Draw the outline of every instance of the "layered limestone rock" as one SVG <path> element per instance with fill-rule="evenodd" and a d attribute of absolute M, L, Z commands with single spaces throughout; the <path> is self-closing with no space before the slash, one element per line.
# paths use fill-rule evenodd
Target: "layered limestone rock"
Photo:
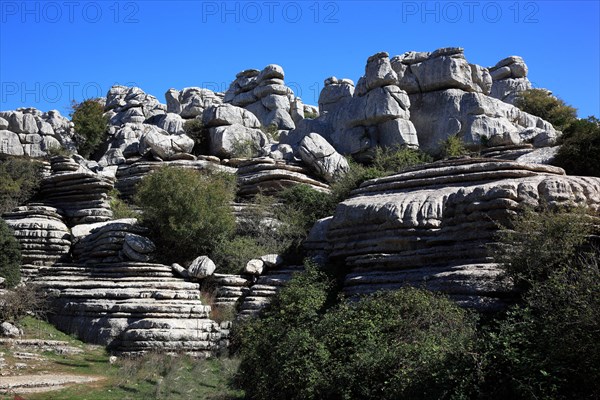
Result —
<path fill-rule="evenodd" d="M 151 255 L 155 250 L 155 246 L 149 239 L 144 236 L 149 231 L 139 225 L 136 219 L 122 219 L 92 224 L 84 224 L 74 227 L 72 231 L 73 237 L 72 255 L 75 262 L 86 264 L 93 263 L 97 264 L 134 261 L 141 262 L 147 262 L 151 260 Z"/>
<path fill-rule="evenodd" d="M 20 108 L 15 111 L 0 111 L 0 155 L 23 156 L 35 158 L 44 157 L 53 149 L 65 148 L 71 151 L 75 150 L 74 133 L 73 124 L 56 110 L 52 110 L 44 113 L 34 108 Z"/>
<path fill-rule="evenodd" d="M 170 266 L 144 263 L 127 262 L 123 263 L 88 264 L 57 264 L 42 271 L 36 282 L 41 288 L 54 295 L 55 312 L 50 321 L 63 331 L 77 336 L 87 342 L 108 345 L 114 352 L 135 354 L 149 351 L 182 352 L 201 357 L 209 356 L 218 349 L 222 334 L 218 324 L 209 319 L 210 307 L 200 301 L 199 283 L 187 282 L 172 275 Z"/>
<path fill-rule="evenodd" d="M 235 306 L 240 300 L 242 298 L 248 294 L 251 281 L 240 275 L 228 274 L 212 274 L 209 285 L 214 288 L 214 294 L 215 296 L 213 305 L 218 307 L 229 306 Z"/>
<path fill-rule="evenodd" d="M 408 285 L 413 285 L 443 292 L 462 305 L 482 310 L 500 309 L 511 297 L 513 288 L 509 282 L 496 279 L 500 273 L 499 268 L 491 262 L 489 245 L 495 241 L 495 235 L 501 224 L 505 224 L 524 206 L 536 207 L 546 204 L 551 207 L 574 205 L 586 207 L 597 211 L 600 207 L 600 178 L 565 176 L 562 169 L 550 166 L 484 159 L 463 159 L 430 164 L 395 175 L 367 181 L 352 193 L 352 197 L 339 204 L 332 219 L 321 222 L 321 229 L 316 229 L 308 243 L 313 243 L 323 236 L 327 237 L 327 246 L 315 250 L 328 253 L 331 258 L 343 260 L 348 269 L 343 290 L 350 295 L 369 293 L 382 289 L 393 289 Z"/>
<path fill-rule="evenodd" d="M 61 216 L 55 208 L 37 204 L 32 204 L 25 206 L 17 207 L 10 212 L 3 214 L 2 217 L 13 231 L 13 234 L 19 243 L 22 258 L 21 273 L 26 280 L 36 276 L 38 269 L 42 266 L 49 266 L 58 261 L 64 261 L 68 259 L 71 245 L 71 234 L 69 229 L 65 224 Z"/>
<path fill-rule="evenodd" d="M 299 147 L 299 153 L 302 160 L 320 177 L 331 183 L 345 175 L 350 169 L 349 165 L 346 159 L 342 156 L 322 137 L 315 133 L 311 133 L 302 140 Z"/>
<path fill-rule="evenodd" d="M 283 130 L 289 130 L 295 127 L 293 115 L 299 120 L 301 109 L 303 114 L 304 109 L 301 105 L 300 100 L 295 97 L 292 90 L 284 84 L 284 69 L 278 65 L 272 64 L 265 67 L 262 71 L 251 69 L 239 72 L 224 96 L 224 102 L 247 109 L 255 115 L 264 127 L 274 125 Z M 292 112 L 292 103 L 294 107 Z"/>
<path fill-rule="evenodd" d="M 252 196 L 259 193 L 270 195 L 278 192 L 288 187 L 300 184 L 305 184 L 318 191 L 329 191 L 329 185 L 321 181 L 310 176 L 310 172 L 303 165 L 295 163 L 287 163 L 283 161 L 278 161 L 271 158 L 263 157 L 265 158 L 257 158 L 241 162 L 238 167 L 238 195 L 244 197 Z"/>
<path fill-rule="evenodd" d="M 109 124 L 116 126 L 120 126 L 127 123 L 142 123 L 155 115 L 166 114 L 167 107 L 159 102 L 156 97 L 145 93 L 143 90 L 137 87 L 129 87 L 118 85 L 114 85 L 107 93 L 105 105 L 105 114 L 109 119 Z"/>
<path fill-rule="evenodd" d="M 115 186 L 119 191 L 123 199 L 131 199 L 135 191 L 136 186 L 145 176 L 162 167 L 169 166 L 180 168 L 190 169 L 200 171 L 216 171 L 235 174 L 237 169 L 220 164 L 219 159 L 212 157 L 203 157 L 205 158 L 192 161 L 183 160 L 163 162 L 151 161 L 140 161 L 130 164 L 127 163 L 119 165 L 116 174 L 116 181 Z"/>
<path fill-rule="evenodd" d="M 555 130 L 551 124 L 538 117 L 528 114 L 509 104 L 488 95 L 492 89 L 492 77 L 499 79 L 504 76 L 495 69 L 492 75 L 487 69 L 467 62 L 462 48 L 445 48 L 429 53 L 408 52 L 392 59 L 392 66 L 397 75 L 399 87 L 410 94 L 410 118 L 416 129 L 420 146 L 424 151 L 435 152 L 449 136 L 458 136 L 467 144 L 509 145 L 530 142 L 539 147 L 552 145 L 560 133 Z M 515 73 L 526 73 L 526 66 L 518 62 L 517 57 L 512 57 Z M 504 60 L 498 65 L 503 65 L 509 61 Z"/>
<path fill-rule="evenodd" d="M 320 117 L 313 119 L 304 119 L 299 122 L 296 129 L 282 136 L 280 142 L 288 144 L 297 149 L 301 141 L 311 133 L 316 132 L 330 142 L 338 153 L 352 155 L 357 158 L 368 156 L 370 151 L 378 146 L 384 147 L 405 146 L 417 147 L 419 143 L 413 123 L 409 120 L 411 103 L 407 93 L 398 86 L 398 76 L 392 68 L 388 53 L 378 53 L 368 59 L 365 69 L 365 75 L 360 79 L 356 88 L 351 80 L 332 77 L 325 80 L 325 85 L 319 97 L 319 105 Z"/>
<path fill-rule="evenodd" d="M 490 67 L 489 71 L 493 80 L 492 90 L 491 88 L 490 96 L 514 105 L 516 100 L 520 93 L 524 91 L 532 88 L 531 82 L 527 78 L 528 68 L 523 59 L 518 56 L 510 56 L 498 62 L 494 67 Z"/>
<path fill-rule="evenodd" d="M 114 178 L 109 175 L 94 172 L 70 158 L 62 157 L 54 157 L 51 161 L 51 175 L 42 180 L 39 192 L 40 196 L 46 204 L 59 208 L 61 213 L 66 219 L 69 226 L 85 223 L 103 222 L 112 219 L 112 213 L 108 199 L 108 192 L 113 188 Z"/>

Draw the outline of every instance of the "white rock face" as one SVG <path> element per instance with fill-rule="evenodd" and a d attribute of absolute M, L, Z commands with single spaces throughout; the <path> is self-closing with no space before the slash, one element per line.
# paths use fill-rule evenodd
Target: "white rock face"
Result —
<path fill-rule="evenodd" d="M 257 129 L 261 127 L 261 125 L 255 115 L 241 107 L 234 106 L 230 104 L 222 104 L 208 107 L 204 112 L 202 120 L 205 127 L 213 127 L 238 124 L 248 128 L 253 128 Z"/>
<path fill-rule="evenodd" d="M 296 100 L 292 90 L 284 84 L 284 72 L 282 66 L 272 64 L 267 66 L 261 71 L 251 69 L 240 72 L 225 94 L 224 101 L 238 107 L 242 107 L 254 114 L 263 126 L 275 125 L 278 129 L 289 130 L 295 128 L 294 112 L 297 120 L 297 110 L 292 112 L 292 105 Z"/>
<path fill-rule="evenodd" d="M 524 91 L 532 88 L 531 82 L 527 78 L 528 68 L 523 59 L 517 56 L 511 56 L 500 61 L 493 67 L 488 68 L 493 79 L 493 84 L 490 96 L 498 99 L 510 104 L 514 104 L 520 93 Z"/>
<path fill-rule="evenodd" d="M 317 175 L 323 178 L 328 182 L 332 182 L 344 176 L 349 170 L 349 166 L 345 158 L 338 153 L 333 146 L 329 144 L 326 140 L 316 133 L 311 133 L 301 141 L 298 151 L 303 161 L 312 168 Z"/>
<path fill-rule="evenodd" d="M 198 279 L 203 279 L 213 274 L 216 268 L 215 264 L 209 257 L 205 256 L 200 256 L 193 260 L 188 268 L 188 272 L 190 276 Z"/>
<path fill-rule="evenodd" d="M 108 90 L 105 106 L 105 110 L 110 117 L 109 123 L 116 126 L 120 126 L 126 123 L 142 123 L 146 120 L 156 115 L 166 114 L 166 106 L 160 103 L 154 96 L 146 94 L 142 89 L 135 87 L 130 87 L 115 85 Z"/>
<path fill-rule="evenodd" d="M 0 111 L 0 155 L 28 156 L 34 158 L 45 157 L 51 148 L 64 148 L 70 151 L 75 149 L 73 124 L 67 119 L 61 116 L 59 112 L 54 109 L 45 114 L 34 108 L 21 108 L 15 111 Z"/>
<path fill-rule="evenodd" d="M 193 118 L 197 116 L 201 116 L 206 108 L 216 104 L 221 104 L 222 100 L 220 96 L 214 92 L 208 89 L 204 89 L 196 87 L 189 87 L 178 91 L 174 89 L 169 89 L 165 95 L 167 102 L 167 111 L 170 113 L 175 113 L 186 119 Z"/>
<path fill-rule="evenodd" d="M 228 125 L 215 127 L 209 129 L 210 139 L 209 145 L 210 149 L 210 154 L 221 157 L 226 158 L 234 156 L 238 156 L 241 150 L 250 152 L 258 156 L 262 148 L 266 145 L 268 140 L 265 134 L 259 129 L 248 128 L 239 124 Z"/>
<path fill-rule="evenodd" d="M 254 275 L 258 276 L 261 275 L 265 267 L 265 263 L 262 260 L 258 259 L 253 259 L 248 262 L 244 268 L 244 272 L 245 274 Z"/>
<path fill-rule="evenodd" d="M 2 322 L 0 325 L 0 336 L 15 338 L 21 336 L 22 332 L 19 328 L 15 326 L 8 322 Z"/>
<path fill-rule="evenodd" d="M 140 140 L 140 154 L 145 155 L 149 150 L 154 155 L 163 160 L 167 160 L 176 159 L 179 154 L 184 153 L 190 153 L 194 146 L 194 141 L 185 134 L 179 135 L 170 135 L 165 131 L 157 127 L 149 125 L 145 125 L 145 131 Z"/>

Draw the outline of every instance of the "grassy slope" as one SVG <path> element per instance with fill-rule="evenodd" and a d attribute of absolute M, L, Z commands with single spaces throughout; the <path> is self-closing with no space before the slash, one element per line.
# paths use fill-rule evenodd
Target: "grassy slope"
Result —
<path fill-rule="evenodd" d="M 45 361 L 27 370 L 26 374 L 47 373 L 102 376 L 103 380 L 84 385 L 75 385 L 63 390 L 24 395 L 29 400 L 53 399 L 60 400 L 75 399 L 79 400 L 168 399 L 243 399 L 243 393 L 232 389 L 229 383 L 231 377 L 237 369 L 237 360 L 227 359 L 195 360 L 185 356 L 174 357 L 158 354 L 150 354 L 138 359 L 120 359 L 114 364 L 109 364 L 109 355 L 103 347 L 85 344 L 57 330 L 48 323 L 28 317 L 21 321 L 26 338 L 61 340 L 67 341 L 72 346 L 84 350 L 79 354 L 58 354 L 54 352 L 43 352 Z M 12 349 L 1 348 L 7 361 L 11 360 Z M 14 398 L 10 396 L 0 396 L 1 400 Z"/>

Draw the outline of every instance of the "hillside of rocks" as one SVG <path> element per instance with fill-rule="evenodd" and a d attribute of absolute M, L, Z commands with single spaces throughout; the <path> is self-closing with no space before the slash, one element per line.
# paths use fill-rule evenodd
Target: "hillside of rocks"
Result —
<path fill-rule="evenodd" d="M 29 108 L 0 112 L 0 158 L 26 157 L 43 162 L 45 173 L 35 199 L 2 215 L 21 247 L 23 281 L 36 285 L 52 297 L 55 310 L 49 320 L 59 328 L 88 342 L 107 345 L 116 353 L 140 353 L 158 349 L 204 357 L 226 348 L 233 320 L 255 316 L 302 266 L 277 254 L 258 254 L 236 274 L 218 273 L 216 264 L 203 254 L 184 254 L 181 261 L 194 260 L 188 265 L 158 263 L 148 231 L 136 218 L 114 219 L 109 198 L 114 191 L 125 201 L 131 200 L 140 180 L 162 167 L 172 166 L 199 171 L 216 171 L 236 177 L 237 197 L 231 208 L 239 223 L 252 211 L 249 202 L 256 195 L 274 196 L 287 188 L 303 184 L 324 194 L 351 169 L 348 160 L 369 161 L 377 148 L 407 147 L 437 154 L 445 139 L 457 136 L 469 149 L 478 149 L 479 156 L 439 161 L 364 182 L 336 207 L 334 214 L 316 222 L 303 246 L 310 257 L 343 265 L 343 292 L 350 297 L 411 285 L 445 293 L 460 305 L 484 312 L 502 310 L 515 297 L 513 283 L 499 278 L 501 269 L 491 260 L 490 247 L 501 224 L 505 224 L 525 206 L 578 206 L 600 211 L 600 178 L 567 176 L 563 169 L 547 165 L 556 152 L 556 142 L 561 134 L 551 124 L 514 106 L 517 95 L 531 87 L 525 62 L 518 56 L 509 57 L 488 68 L 467 62 L 462 48 L 446 48 L 428 52 L 409 52 L 392 57 L 384 51 L 367 58 L 363 76 L 356 80 L 328 76 L 316 106 L 304 104 L 285 83 L 284 68 L 274 65 L 238 72 L 225 94 L 197 87 L 168 89 L 164 102 L 136 87 L 113 86 L 101 101 L 108 121 L 108 138 L 90 160 L 76 154 L 77 136 L 73 123 L 55 110 L 44 112 Z M 211 306 L 202 294 L 207 285 L 213 289 L 212 306 L 234 306 L 236 315 L 222 322 L 211 318 Z M 206 149 L 200 154 L 184 128 L 189 121 L 197 121 L 207 135 Z M 54 155 L 56 148 L 70 151 L 72 155 Z"/>

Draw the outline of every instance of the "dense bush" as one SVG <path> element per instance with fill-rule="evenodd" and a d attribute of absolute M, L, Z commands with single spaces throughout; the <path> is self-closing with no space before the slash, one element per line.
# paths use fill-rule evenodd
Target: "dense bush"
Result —
<path fill-rule="evenodd" d="M 41 163 L 27 159 L 11 158 L 0 161 L 0 214 L 9 211 L 13 208 L 24 203 L 33 197 L 41 181 Z"/>
<path fill-rule="evenodd" d="M 282 398 L 291 399 L 361 399 L 436 398 L 447 397 L 462 385 L 461 370 L 473 341 L 474 322 L 467 313 L 443 298 L 426 291 L 411 288 L 377 294 L 355 302 L 343 302 L 331 307 L 333 283 L 322 273 L 310 266 L 306 272 L 295 276 L 285 289 L 281 290 L 261 320 L 247 322 L 235 336 L 240 339 L 242 360 L 237 380 L 250 399 Z"/>
<path fill-rule="evenodd" d="M 575 121 L 564 131 L 561 140 L 561 145 L 553 163 L 565 169 L 568 174 L 579 175 L 596 176 L 600 177 L 600 121 L 593 116 L 588 118 Z"/>
<path fill-rule="evenodd" d="M 432 157 L 420 150 L 407 147 L 376 147 L 371 166 L 377 170 L 387 175 L 397 173 L 407 168 L 431 162 L 433 161 Z"/>
<path fill-rule="evenodd" d="M 5 285 L 8 287 L 12 287 L 18 284 L 21 278 L 20 273 L 21 256 L 19 244 L 11 232 L 9 227 L 4 220 L 0 219 L 0 277 L 6 278 Z"/>
<path fill-rule="evenodd" d="M 297 185 L 280 192 L 279 196 L 285 207 L 280 208 L 279 216 L 283 221 L 297 225 L 300 230 L 307 233 L 313 225 L 316 220 L 332 215 L 335 210 L 336 203 L 331 195 L 327 193 L 317 191 L 306 185 Z"/>
<path fill-rule="evenodd" d="M 215 263 L 217 267 L 217 272 L 224 273 L 238 274 L 244 268 L 248 261 L 266 254 L 274 252 L 272 249 L 262 246 L 256 236 L 244 235 L 228 237 L 216 243 L 211 253 L 210 257 Z"/>
<path fill-rule="evenodd" d="M 530 89 L 522 92 L 516 100 L 515 105 L 522 110 L 528 113 L 539 117 L 551 123 L 557 129 L 562 131 L 568 127 L 573 122 L 577 119 L 576 109 L 568 105 L 562 100 L 554 96 L 548 91 L 544 89 Z"/>
<path fill-rule="evenodd" d="M 455 135 L 451 135 L 444 140 L 441 144 L 441 148 L 438 155 L 438 158 L 445 159 L 453 157 L 458 157 L 470 154 L 466 147 L 463 139 Z"/>
<path fill-rule="evenodd" d="M 190 260 L 200 255 L 209 255 L 218 243 L 231 235 L 235 228 L 235 222 L 230 203 L 233 199 L 235 184 L 232 177 L 217 173 L 205 173 L 179 168 L 165 167 L 144 178 L 137 188 L 134 202 L 142 209 L 142 222 L 151 229 L 151 236 L 157 246 L 158 255 L 163 262 L 183 261 L 181 257 L 186 257 Z"/>
<path fill-rule="evenodd" d="M 206 129 L 200 119 L 192 119 L 185 122 L 183 126 L 185 132 L 187 136 L 194 140 L 194 147 L 192 153 L 197 155 L 200 154 L 206 154 L 208 150 L 209 133 L 207 127 Z"/>
<path fill-rule="evenodd" d="M 0 321 L 9 321 L 14 323 L 18 323 L 22 319 L 28 315 L 32 315 L 39 319 L 45 319 L 51 308 L 48 296 L 38 285 L 27 284 L 18 286 L 12 290 L 8 290 L 0 294 Z"/>
<path fill-rule="evenodd" d="M 72 109 L 73 110 L 70 114 L 75 129 L 76 137 L 77 149 L 80 155 L 87 158 L 95 152 L 103 141 L 107 138 L 107 125 L 108 119 L 104 115 L 103 105 L 96 99 L 87 99 L 78 104 L 73 100 Z"/>
<path fill-rule="evenodd" d="M 494 399 L 596 399 L 600 391 L 600 344 L 596 338 L 600 329 L 600 275 L 598 261 L 600 254 L 596 248 L 590 244 L 590 219 L 581 213 L 553 213 L 545 211 L 540 213 L 529 212 L 515 221 L 515 234 L 504 233 L 500 239 L 515 250 L 509 252 L 504 251 L 500 258 L 509 276 L 526 283 L 522 301 L 509 311 L 505 319 L 497 321 L 482 337 L 482 374 L 478 391 L 479 398 Z"/>

